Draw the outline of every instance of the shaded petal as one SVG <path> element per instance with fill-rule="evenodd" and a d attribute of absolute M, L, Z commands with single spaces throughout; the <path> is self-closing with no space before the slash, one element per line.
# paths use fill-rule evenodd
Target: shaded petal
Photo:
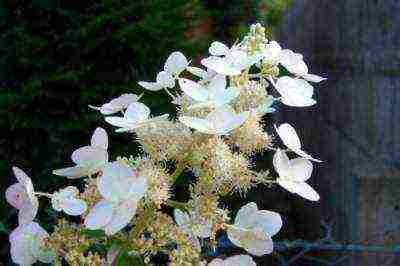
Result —
<path fill-rule="evenodd" d="M 150 91 L 159 91 L 163 89 L 163 87 L 159 84 L 157 82 L 153 82 L 139 81 L 138 84 L 142 87 Z"/>
<path fill-rule="evenodd" d="M 170 73 L 177 76 L 188 67 L 189 63 L 187 59 L 184 55 L 184 54 L 178 51 L 171 53 L 171 54 L 167 59 L 164 65 L 164 70 Z"/>
<path fill-rule="evenodd" d="M 28 224 L 32 222 L 35 218 L 38 211 L 39 202 L 38 201 L 36 197 L 30 202 L 28 202 L 23 205 L 21 209 L 19 209 L 18 216 L 18 221 L 19 225 Z"/>
<path fill-rule="evenodd" d="M 145 121 L 149 118 L 150 114 L 150 110 L 147 106 L 142 103 L 138 102 L 134 102 L 129 105 L 125 113 L 125 114 L 124 118 L 129 121 L 136 123 L 144 122 Z"/>
<path fill-rule="evenodd" d="M 128 200 L 130 201 L 123 202 L 123 203 L 116 206 L 114 206 L 112 219 L 111 219 L 109 223 L 106 224 L 104 228 L 105 232 L 107 235 L 111 235 L 116 233 L 125 227 L 135 215 L 137 206 L 137 202 L 136 201 Z"/>
<path fill-rule="evenodd" d="M 104 149 L 107 150 L 108 148 L 108 137 L 107 133 L 103 128 L 99 127 L 94 131 L 94 132 L 91 139 L 91 146 Z"/>
<path fill-rule="evenodd" d="M 201 85 L 198 83 L 188 79 L 183 78 L 179 78 L 178 82 L 182 91 L 188 96 L 197 101 L 201 101 L 202 102 L 207 100 L 209 96 L 209 93 L 206 88 Z"/>
<path fill-rule="evenodd" d="M 215 42 L 212 42 L 209 48 L 209 53 L 214 56 L 223 56 L 227 55 L 230 51 L 229 47 L 222 43 L 217 41 L 213 41 Z"/>
<path fill-rule="evenodd" d="M 94 230 L 100 229 L 102 228 L 111 221 L 113 214 L 113 206 L 104 200 L 102 200 L 95 205 L 86 217 L 84 223 L 86 228 Z"/>
<path fill-rule="evenodd" d="M 76 167 L 71 167 L 54 170 L 53 169 L 53 174 L 60 176 L 64 176 L 70 178 L 70 179 L 74 179 L 82 177 L 87 176 L 91 173 L 91 169 L 90 167 L 74 166 Z"/>
<path fill-rule="evenodd" d="M 290 124 L 286 123 L 283 123 L 285 124 L 281 124 L 277 129 L 275 125 L 275 127 L 278 134 L 282 141 L 288 148 L 292 150 L 296 150 L 301 149 L 301 143 L 295 129 Z"/>
<path fill-rule="evenodd" d="M 76 150 L 72 153 L 71 158 L 73 162 L 80 166 L 87 167 L 95 167 L 99 165 L 103 164 L 108 161 L 108 155 L 107 150 L 101 148 L 89 146 L 85 146 Z"/>
<path fill-rule="evenodd" d="M 249 230 L 233 227 L 229 227 L 227 231 L 228 237 L 234 245 L 244 248 L 248 252 L 253 255 L 260 256 L 272 253 L 273 249 L 273 243 L 270 237 L 268 236 L 260 230 Z"/>
<path fill-rule="evenodd" d="M 319 194 L 310 186 L 307 183 L 303 182 L 294 182 L 282 179 L 277 179 L 279 185 L 280 185 L 287 190 L 292 193 L 298 194 L 300 196 L 311 201 L 318 201 L 320 198 Z"/>
<path fill-rule="evenodd" d="M 180 122 L 184 124 L 188 127 L 195 129 L 203 133 L 210 134 L 212 134 L 212 130 L 211 130 L 209 122 L 207 120 L 199 118 L 186 116 L 181 116 L 178 118 Z"/>
<path fill-rule="evenodd" d="M 314 158 L 310 155 L 304 151 L 300 149 L 293 149 L 291 150 L 300 156 L 309 160 L 317 162 L 321 162 L 323 161 L 315 158 Z"/>
<path fill-rule="evenodd" d="M 16 183 L 7 188 L 7 189 L 5 193 L 7 202 L 15 208 L 18 209 L 22 208 L 23 205 L 29 202 L 30 202 L 30 200 L 25 190 L 24 186 L 20 183 Z"/>
<path fill-rule="evenodd" d="M 165 88 L 173 88 L 175 85 L 175 78 L 169 73 L 165 71 L 160 71 L 162 72 L 159 72 L 156 78 L 156 82 L 161 85 L 161 86 Z"/>

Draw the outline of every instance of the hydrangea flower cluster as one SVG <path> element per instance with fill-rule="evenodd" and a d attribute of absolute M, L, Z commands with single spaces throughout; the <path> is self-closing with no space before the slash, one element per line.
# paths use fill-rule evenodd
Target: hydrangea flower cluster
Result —
<path fill-rule="evenodd" d="M 293 107 L 307 107 L 315 104 L 313 84 L 326 79 L 310 73 L 302 55 L 281 47 L 276 41 L 267 41 L 264 26 L 253 24 L 244 39 L 230 47 L 220 42 L 214 41 L 209 48 L 209 56 L 201 60 L 202 67 L 196 67 L 180 52 L 173 52 L 165 62 L 163 70 L 158 73 L 155 82 L 141 81 L 137 83 L 146 90 L 167 94 L 177 108 L 176 119 L 168 115 L 152 116 L 149 108 L 140 101 L 142 97 L 131 93 L 122 95 L 100 106 L 89 106 L 101 113 L 116 132 L 134 133 L 144 152 L 138 157 L 110 159 L 108 152 L 108 134 L 103 128 L 96 128 L 89 145 L 76 149 L 70 157 L 75 166 L 54 170 L 53 174 L 72 179 L 81 178 L 86 185 L 82 191 L 72 185 L 48 193 L 36 192 L 30 178 L 20 169 L 14 166 L 13 171 L 18 182 L 6 190 L 6 200 L 18 210 L 18 226 L 10 235 L 12 261 L 21 265 L 32 265 L 35 261 L 50 262 L 59 265 L 65 261 L 72 265 L 118 265 L 122 261 L 137 259 L 150 264 L 156 254 L 166 254 L 170 265 L 256 265 L 252 257 L 273 253 L 273 238 L 283 226 L 280 213 L 259 209 L 255 202 L 246 203 L 234 217 L 219 200 L 232 192 L 244 195 L 252 186 L 277 184 L 290 192 L 312 201 L 319 201 L 319 195 L 306 181 L 312 176 L 313 162 L 322 162 L 304 151 L 296 131 L 292 125 L 285 123 L 275 127 L 275 131 L 268 133 L 263 130 L 263 115 L 274 112 L 273 104 L 282 104 Z M 40 197 L 48 197 L 53 208 L 60 216 L 53 233 L 49 234 L 35 221 Z M 222 232 L 226 232 L 231 243 L 248 253 L 225 258 L 208 258 L 203 251 L 215 247 Z M 258 172 L 252 168 L 252 155 L 267 150 L 274 151 L 273 164 L 277 177 L 270 175 L 268 171 Z M 65 216 L 81 216 L 81 222 L 64 220 Z M 176 192 L 177 188 L 186 190 L 187 197 L 185 201 Z M 273 140 L 274 136 L 279 137 L 283 146 Z"/>

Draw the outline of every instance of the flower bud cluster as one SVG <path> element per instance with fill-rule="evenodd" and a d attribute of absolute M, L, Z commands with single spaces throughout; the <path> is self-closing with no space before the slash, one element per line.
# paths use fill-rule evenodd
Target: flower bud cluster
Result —
<path fill-rule="evenodd" d="M 146 90 L 166 93 L 176 107 L 178 118 L 173 120 L 169 115 L 152 116 L 150 108 L 141 102 L 142 97 L 132 93 L 124 94 L 101 105 L 90 107 L 104 115 L 107 123 L 115 127 L 115 131 L 134 134 L 143 151 L 139 157 L 119 157 L 113 160 L 108 151 L 108 133 L 100 127 L 95 130 L 88 144 L 75 150 L 71 156 L 72 166 L 55 170 L 53 174 L 71 179 L 84 179 L 85 185 L 82 192 L 73 186 L 55 189 L 50 193 L 36 192 L 31 180 L 26 173 L 17 167 L 12 167 L 17 182 L 6 190 L 6 200 L 18 210 L 18 226 L 10 235 L 11 255 L 14 262 L 24 265 L 31 265 L 37 261 L 59 265 L 65 260 L 71 265 L 113 265 L 126 257 L 141 256 L 145 263 L 150 263 L 155 255 L 161 252 L 169 256 L 170 265 L 206 265 L 204 250 L 214 245 L 219 231 L 226 231 L 230 241 L 253 256 L 273 253 L 273 238 L 282 228 L 282 219 L 278 213 L 259 209 L 254 201 L 242 206 L 235 217 L 229 217 L 229 211 L 223 208 L 220 198 L 232 193 L 245 194 L 251 187 L 261 184 L 270 186 L 277 184 L 289 192 L 311 201 L 319 201 L 319 195 L 306 181 L 312 176 L 313 162 L 322 162 L 306 152 L 294 127 L 287 123 L 275 126 L 275 132 L 264 132 L 263 116 L 276 111 L 275 105 L 282 104 L 292 107 L 307 107 L 315 104 L 313 83 L 318 83 L 326 79 L 310 73 L 302 55 L 281 47 L 276 41 L 267 41 L 265 28 L 260 24 L 253 24 L 245 38 L 230 47 L 218 41 L 212 42 L 209 48 L 209 56 L 201 60 L 202 68 L 196 67 L 180 52 L 173 52 L 166 60 L 162 69 L 156 76 L 154 81 L 139 81 L 139 85 Z M 81 222 L 73 223 L 60 218 L 53 233 L 49 234 L 35 221 L 39 206 L 39 197 L 49 197 L 53 209 L 62 216 L 81 216 Z M 267 150 L 274 151 L 273 161 L 276 177 L 270 176 L 268 170 L 254 171 L 250 156 Z M 248 255 L 237 255 L 224 260 L 216 258 L 207 265 L 231 265 L 254 266 L 256 262 Z M 273 147 L 273 134 L 279 136 L 284 147 Z M 190 198 L 183 201 L 176 201 L 182 196 L 173 194 L 181 189 Z M 107 249 L 107 255 L 94 251 L 93 246 Z M 292 159 L 287 156 L 289 152 L 298 156 Z"/>

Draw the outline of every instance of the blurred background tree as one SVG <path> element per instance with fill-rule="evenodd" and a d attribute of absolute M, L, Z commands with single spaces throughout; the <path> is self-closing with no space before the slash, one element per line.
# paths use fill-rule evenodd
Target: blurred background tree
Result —
<path fill-rule="evenodd" d="M 136 83 L 140 80 L 153 80 L 165 60 L 172 51 L 179 50 L 195 61 L 204 53 L 212 40 L 218 39 L 231 44 L 240 34 L 245 32 L 251 22 L 258 21 L 273 27 L 280 23 L 284 11 L 292 0 L 100 0 L 77 1 L 53 0 L 10 0 L 0 2 L 0 127 L 0 176 L 5 177 L 0 180 L 1 191 L 16 181 L 10 171 L 12 164 L 23 168 L 31 175 L 36 188 L 40 190 L 52 191 L 61 186 L 65 180 L 52 175 L 50 170 L 66 166 L 72 150 L 89 142 L 90 135 L 97 126 L 102 126 L 111 131 L 98 113 L 89 109 L 88 104 L 99 105 L 123 93 L 141 94 L 142 90 Z M 4 193 L 0 195 L 0 231 L 2 240 L 6 241 L 7 232 L 16 226 L 15 211 L 5 202 Z M 115 137 L 111 135 L 111 154 L 128 155 L 138 153 L 138 147 L 130 137 L 122 134 Z M 144 100 L 155 114 L 171 111 L 167 95 L 146 93 Z M 41 221 L 51 223 L 52 214 L 48 208 L 39 213 Z M 0 258 L 8 253 L 8 245 L 1 245 Z"/>

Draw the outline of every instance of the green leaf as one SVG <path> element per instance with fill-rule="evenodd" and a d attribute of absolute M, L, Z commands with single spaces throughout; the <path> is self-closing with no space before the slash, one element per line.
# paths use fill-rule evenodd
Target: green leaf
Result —
<path fill-rule="evenodd" d="M 106 237 L 105 232 L 102 230 L 94 230 L 84 229 L 80 232 L 82 232 L 82 234 L 87 236 L 90 237 L 98 239 L 101 239 Z"/>
<path fill-rule="evenodd" d="M 0 233 L 8 233 L 9 230 L 8 230 L 2 222 L 0 222 Z"/>
<path fill-rule="evenodd" d="M 141 256 L 137 254 L 130 254 L 127 250 L 123 249 L 125 250 L 121 250 L 114 262 L 115 265 L 118 266 L 144 266 L 145 264 Z"/>

